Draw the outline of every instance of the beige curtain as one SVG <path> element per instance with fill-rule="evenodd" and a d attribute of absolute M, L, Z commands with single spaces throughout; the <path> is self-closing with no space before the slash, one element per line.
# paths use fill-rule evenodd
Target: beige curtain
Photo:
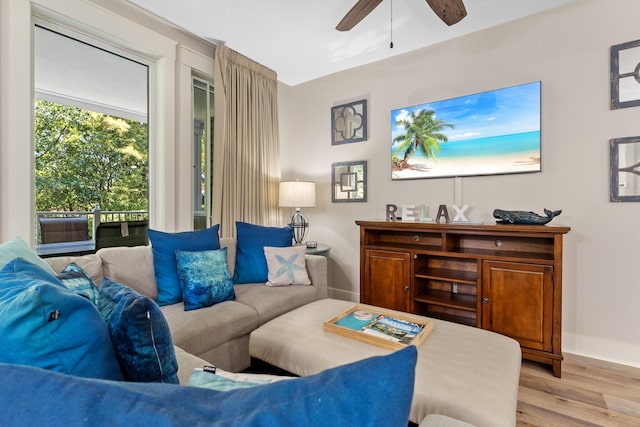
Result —
<path fill-rule="evenodd" d="M 213 187 L 213 202 L 212 213 L 213 223 L 220 223 L 220 235 L 224 237 L 235 237 L 235 221 L 243 221 L 251 223 L 272 226 L 278 225 L 278 191 L 281 172 L 280 163 L 277 99 L 277 77 L 275 72 L 224 46 L 217 46 L 215 54 L 215 107 Z"/>

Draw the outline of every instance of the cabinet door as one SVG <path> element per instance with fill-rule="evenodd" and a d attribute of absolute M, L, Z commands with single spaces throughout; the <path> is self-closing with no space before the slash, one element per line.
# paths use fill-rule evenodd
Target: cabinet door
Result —
<path fill-rule="evenodd" d="M 361 297 L 362 302 L 380 307 L 408 312 L 410 308 L 410 253 L 372 250 L 365 250 L 364 278 L 363 289 L 364 293 Z"/>
<path fill-rule="evenodd" d="M 550 266 L 503 262 L 484 261 L 483 266 L 482 297 L 482 327 L 516 339 L 524 347 L 545 351 L 552 351 L 553 303 L 553 268 Z"/>

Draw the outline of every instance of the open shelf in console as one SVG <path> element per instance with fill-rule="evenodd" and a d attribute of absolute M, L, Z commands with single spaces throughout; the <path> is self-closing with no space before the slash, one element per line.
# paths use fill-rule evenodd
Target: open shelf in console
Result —
<path fill-rule="evenodd" d="M 464 254 L 475 254 L 481 256 L 491 256 L 511 258 L 533 258 L 541 260 L 554 260 L 554 240 L 553 236 L 547 236 L 541 237 L 533 236 L 526 238 L 519 236 L 512 236 L 500 234 L 496 235 L 484 235 L 461 233 L 447 233 L 444 238 L 444 245 L 449 252 Z"/>

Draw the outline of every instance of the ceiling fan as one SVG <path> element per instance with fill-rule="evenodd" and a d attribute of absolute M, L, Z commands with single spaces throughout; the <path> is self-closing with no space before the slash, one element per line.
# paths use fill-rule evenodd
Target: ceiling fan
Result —
<path fill-rule="evenodd" d="M 450 26 L 458 22 L 467 15 L 463 0 L 426 0 L 427 3 L 441 20 Z M 362 20 L 380 4 L 383 0 L 358 0 L 351 10 L 346 14 L 336 27 L 337 31 L 349 31 Z"/>

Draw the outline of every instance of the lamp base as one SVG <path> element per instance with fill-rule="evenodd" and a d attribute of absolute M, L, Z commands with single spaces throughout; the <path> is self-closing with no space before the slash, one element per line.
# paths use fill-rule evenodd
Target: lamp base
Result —
<path fill-rule="evenodd" d="M 309 227 L 309 222 L 307 217 L 300 212 L 300 208 L 296 208 L 295 213 L 290 217 L 288 226 L 289 225 L 294 228 L 294 241 L 296 245 L 302 245 L 306 234 Z"/>

